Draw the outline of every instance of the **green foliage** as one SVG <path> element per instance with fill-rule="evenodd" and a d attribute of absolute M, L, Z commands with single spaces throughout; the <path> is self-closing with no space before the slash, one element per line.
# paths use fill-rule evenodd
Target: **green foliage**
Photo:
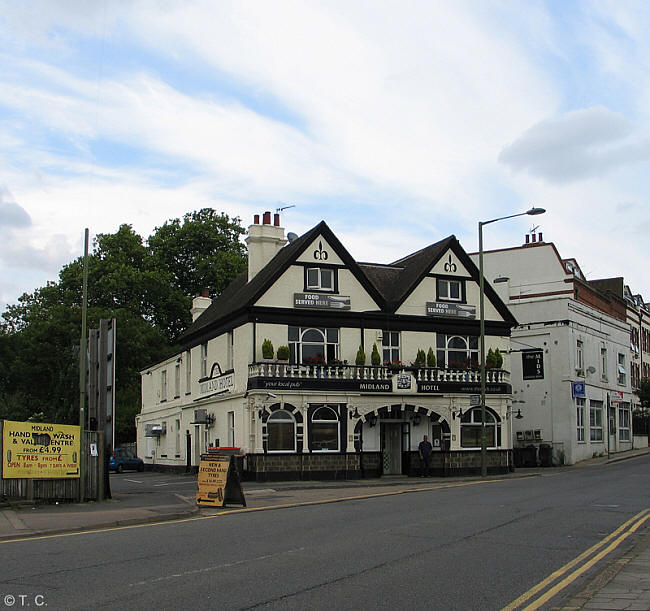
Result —
<path fill-rule="evenodd" d="M 282 345 L 278 347 L 277 352 L 277 359 L 280 360 L 285 361 L 289 360 L 290 356 L 290 350 L 288 346 L 286 345 Z"/>
<path fill-rule="evenodd" d="M 97 234 L 88 261 L 88 328 L 97 328 L 101 319 L 117 318 L 116 388 L 116 436 L 118 442 L 135 440 L 134 418 L 140 411 L 140 370 L 177 352 L 175 341 L 190 323 L 191 298 L 206 285 L 216 297 L 235 276 L 246 268 L 245 250 L 238 237 L 245 232 L 237 219 L 206 209 L 167 222 L 145 241 L 128 224 L 121 225 L 114 234 Z M 0 419 L 25 420 L 31 417 L 51 422 L 74 424 L 79 421 L 79 347 L 81 331 L 81 313 L 83 258 L 79 258 L 62 267 L 58 280 L 22 296 L 2 314 L 0 336 Z"/>
<path fill-rule="evenodd" d="M 362 346 L 360 344 L 355 360 L 355 365 L 361 367 L 359 366 L 364 366 L 366 362 L 366 356 Z"/>
<path fill-rule="evenodd" d="M 430 347 L 427 354 L 427 366 L 432 367 L 436 367 L 436 356 L 432 348 L 433 347 Z"/>
<path fill-rule="evenodd" d="M 375 344 L 374 342 L 373 347 L 371 354 L 371 365 L 375 367 L 376 367 L 380 366 L 381 362 L 381 357 L 378 350 L 376 343 Z M 364 356 L 364 361 L 365 359 L 365 354 Z"/>
<path fill-rule="evenodd" d="M 272 359 L 274 355 L 274 346 L 269 338 L 263 340 L 262 347 L 262 354 L 263 358 L 268 359 Z"/>
<path fill-rule="evenodd" d="M 486 358 L 485 364 L 487 368 L 492 368 L 496 367 L 496 357 L 494 352 L 491 347 L 489 349 Z"/>
<path fill-rule="evenodd" d="M 424 367 L 426 364 L 427 360 L 427 356 L 424 350 L 422 349 L 418 349 L 414 363 L 414 365 L 418 366 L 419 367 Z"/>
<path fill-rule="evenodd" d="M 650 408 L 650 378 L 644 377 L 639 381 L 638 388 L 634 391 L 637 395 L 641 403 L 642 407 L 646 408 Z"/>
<path fill-rule="evenodd" d="M 494 353 L 495 357 L 495 367 L 499 369 L 501 369 L 503 365 L 503 355 L 501 354 L 499 349 L 497 348 Z"/>

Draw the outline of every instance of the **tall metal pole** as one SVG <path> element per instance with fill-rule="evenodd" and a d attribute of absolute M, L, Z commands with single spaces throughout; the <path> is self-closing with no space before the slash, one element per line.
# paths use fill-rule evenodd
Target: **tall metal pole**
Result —
<path fill-rule="evenodd" d="M 480 367 L 481 389 L 481 473 L 483 477 L 487 475 L 487 451 L 486 428 L 486 374 L 485 351 L 485 326 L 484 303 L 484 274 L 483 251 L 483 239 L 482 232 L 483 222 L 478 222 L 479 242 L 479 280 L 480 302 Z"/>
<path fill-rule="evenodd" d="M 84 242 L 83 280 L 82 297 L 82 324 L 80 348 L 80 406 L 79 419 L 81 443 L 80 446 L 79 467 L 80 471 L 79 494 L 79 501 L 84 503 L 85 499 L 86 454 L 85 429 L 86 413 L 85 415 L 86 399 L 87 346 L 87 293 L 88 271 L 88 253 L 89 231 L 86 227 Z"/>

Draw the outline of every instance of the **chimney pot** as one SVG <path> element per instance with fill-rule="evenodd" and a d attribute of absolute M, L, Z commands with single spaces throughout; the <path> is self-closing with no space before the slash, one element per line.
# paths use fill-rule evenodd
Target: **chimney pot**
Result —
<path fill-rule="evenodd" d="M 536 234 L 532 234 L 532 243 L 535 243 L 536 241 Z"/>
<path fill-rule="evenodd" d="M 529 244 L 530 240 L 530 238 L 529 234 L 526 234 L 525 237 L 525 243 L 528 244 Z"/>
<path fill-rule="evenodd" d="M 538 235 L 538 240 L 539 242 L 543 242 L 543 235 L 541 231 Z"/>
<path fill-rule="evenodd" d="M 204 297 L 209 298 L 209 289 L 207 288 L 203 288 L 202 291 L 201 296 Z"/>
<path fill-rule="evenodd" d="M 259 224 L 260 220 L 260 216 L 259 214 L 255 214 L 254 217 L 254 224 Z"/>
<path fill-rule="evenodd" d="M 274 226 L 279 227 L 280 225 L 280 215 L 279 213 L 275 213 L 274 216 Z"/>
<path fill-rule="evenodd" d="M 271 215 L 270 211 L 265 211 L 263 215 L 263 224 L 266 225 L 270 225 L 271 223 Z"/>

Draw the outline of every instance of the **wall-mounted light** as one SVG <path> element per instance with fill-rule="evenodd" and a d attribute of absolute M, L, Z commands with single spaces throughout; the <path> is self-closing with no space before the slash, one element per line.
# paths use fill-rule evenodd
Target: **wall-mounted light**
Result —
<path fill-rule="evenodd" d="M 368 417 L 367 419 L 369 423 L 370 427 L 374 427 L 376 425 L 377 421 L 377 417 L 375 413 L 371 413 Z"/>
<path fill-rule="evenodd" d="M 414 426 L 420 425 L 421 417 L 419 413 L 415 413 L 413 417 L 413 422 Z"/>
<path fill-rule="evenodd" d="M 461 418 L 463 414 L 462 407 L 458 407 L 457 409 L 452 408 L 451 411 L 452 419 Z"/>
<path fill-rule="evenodd" d="M 520 408 L 518 408 L 516 414 L 514 414 L 514 418 L 517 419 L 523 419 L 523 416 Z M 513 410 L 511 409 L 512 410 L 506 412 L 506 418 L 510 418 L 513 414 Z"/>
<path fill-rule="evenodd" d="M 361 417 L 358 411 L 358 407 L 356 405 L 354 411 L 354 412 L 350 414 L 350 418 L 353 419 L 357 419 Z"/>

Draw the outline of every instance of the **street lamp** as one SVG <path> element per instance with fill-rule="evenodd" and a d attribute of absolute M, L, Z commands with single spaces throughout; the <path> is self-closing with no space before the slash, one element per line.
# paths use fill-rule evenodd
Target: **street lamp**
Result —
<path fill-rule="evenodd" d="M 485 407 L 486 399 L 486 374 L 485 351 L 485 326 L 484 303 L 484 282 L 483 259 L 483 226 L 489 224 L 499 221 L 525 215 L 537 215 L 545 213 L 545 209 L 533 207 L 528 211 L 485 221 L 479 221 L 478 225 L 479 243 L 479 279 L 480 301 L 480 355 L 481 389 L 481 415 L 482 419 L 481 438 L 481 476 L 487 476 L 487 451 L 486 428 L 486 411 Z"/>

